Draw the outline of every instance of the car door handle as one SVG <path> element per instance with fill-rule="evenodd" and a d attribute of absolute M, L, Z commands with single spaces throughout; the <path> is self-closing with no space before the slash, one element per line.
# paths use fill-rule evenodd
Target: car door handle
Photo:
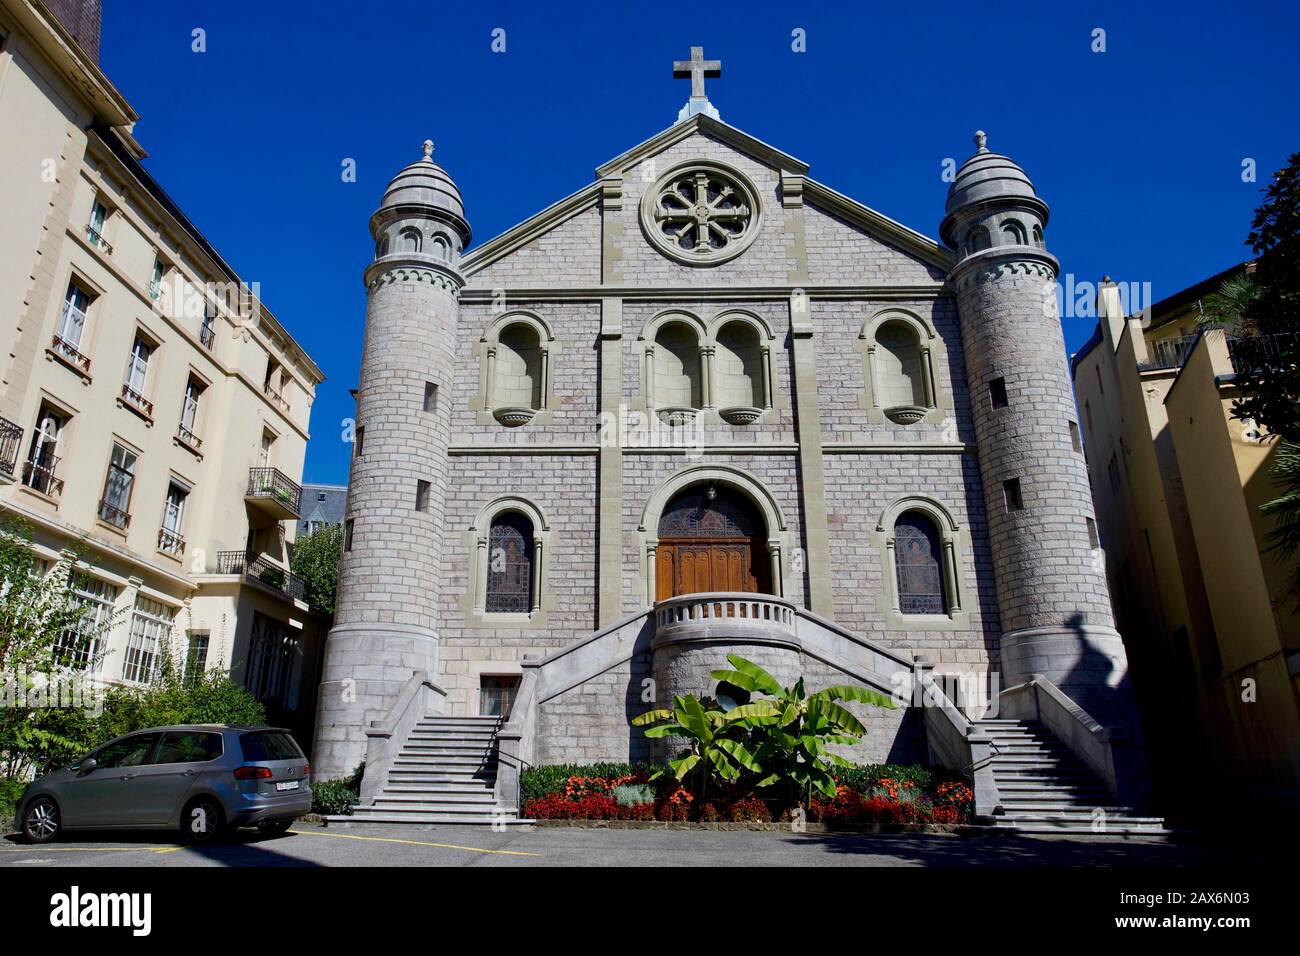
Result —
<path fill-rule="evenodd" d="M 124 774 L 120 779 L 125 781 L 134 779 L 138 775 L 134 774 Z"/>
<path fill-rule="evenodd" d="M 197 775 L 197 771 L 191 769 L 184 771 L 182 775 L 186 777 L 192 777 Z"/>

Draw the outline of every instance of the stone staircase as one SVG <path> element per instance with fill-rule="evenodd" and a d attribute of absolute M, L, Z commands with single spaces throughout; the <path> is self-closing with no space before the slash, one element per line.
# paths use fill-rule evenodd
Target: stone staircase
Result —
<path fill-rule="evenodd" d="M 1162 818 L 1140 816 L 1133 808 L 1118 806 L 1100 778 L 1055 736 L 1051 730 L 1037 721 L 1006 719 L 976 720 L 977 729 L 991 737 L 996 747 L 991 767 L 1001 803 L 993 818 L 993 827 L 1028 834 L 1161 837 L 1169 835 Z"/>
<path fill-rule="evenodd" d="M 350 816 L 327 816 L 329 822 L 407 823 L 430 825 L 483 825 L 519 823 L 514 814 L 504 816 L 497 812 L 494 793 L 497 771 L 496 735 L 503 721 L 498 717 L 460 717 L 426 716 L 416 724 L 390 768 L 382 790 L 371 805 L 356 807 Z"/>

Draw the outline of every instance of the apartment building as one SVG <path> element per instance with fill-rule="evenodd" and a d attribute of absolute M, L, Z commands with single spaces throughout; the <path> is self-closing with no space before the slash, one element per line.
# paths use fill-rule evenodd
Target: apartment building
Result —
<path fill-rule="evenodd" d="M 138 117 L 97 64 L 99 0 L 0 0 L 0 234 L 0 508 L 30 524 L 41 556 L 52 563 L 71 550 L 80 556 L 79 590 L 98 615 L 118 614 L 108 636 L 79 662 L 105 681 L 139 685 L 154 679 L 166 649 L 192 670 L 224 669 L 265 701 L 272 719 L 306 729 L 310 725 L 324 619 L 306 604 L 301 583 L 287 570 L 303 495 L 300 486 L 312 400 L 323 373 L 261 301 L 257 285 L 238 276 L 141 164 L 146 153 L 131 132 Z"/>
<path fill-rule="evenodd" d="M 1278 445 L 1257 424 L 1233 417 L 1238 376 L 1260 352 L 1279 345 L 1270 337 L 1242 338 L 1239 329 L 1213 327 L 1205 321 L 1207 298 L 1229 278 L 1250 268 L 1245 262 L 1154 304 L 1147 314 L 1127 315 L 1114 284 L 1101 286 L 1098 330 L 1070 361 L 1099 529 L 1119 628 L 1124 637 L 1143 714 L 1155 780 L 1171 803 L 1196 794 L 1183 809 L 1190 813 L 1231 814 L 1247 806 L 1294 810 L 1300 786 L 1300 604 L 1288 586 L 1294 561 L 1280 558 L 1267 537 L 1274 523 L 1258 507 L 1278 494 L 1269 470 Z M 1214 804 L 1204 802 L 1204 780 L 1220 784 Z"/>

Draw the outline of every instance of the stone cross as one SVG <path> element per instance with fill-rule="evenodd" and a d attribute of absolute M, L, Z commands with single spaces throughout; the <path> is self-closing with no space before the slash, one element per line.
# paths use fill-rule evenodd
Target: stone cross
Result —
<path fill-rule="evenodd" d="M 704 60 L 702 47 L 691 47 L 691 60 L 674 60 L 673 69 L 674 78 L 690 78 L 692 83 L 691 98 L 705 98 L 704 79 L 721 77 L 721 60 Z"/>

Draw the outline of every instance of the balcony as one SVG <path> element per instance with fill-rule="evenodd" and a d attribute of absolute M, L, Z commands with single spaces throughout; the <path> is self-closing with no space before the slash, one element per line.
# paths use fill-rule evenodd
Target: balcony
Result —
<path fill-rule="evenodd" d="M 18 452 L 23 432 L 22 428 L 5 418 L 0 417 L 0 474 L 12 479 L 15 475 Z"/>
<path fill-rule="evenodd" d="M 302 488 L 276 468 L 266 467 L 256 467 L 250 469 L 245 498 L 246 504 L 260 511 L 274 521 L 299 519 Z"/>
<path fill-rule="evenodd" d="M 290 411 L 290 406 L 288 401 L 280 393 L 276 391 L 267 383 L 264 387 L 264 393 L 269 400 L 284 413 L 288 415 Z"/>
<path fill-rule="evenodd" d="M 56 334 L 53 337 L 51 345 L 47 351 L 71 367 L 76 371 L 88 377 L 90 372 L 91 362 L 90 358 L 79 351 L 71 342 Z"/>
<path fill-rule="evenodd" d="M 200 329 L 200 340 L 202 345 L 210 351 L 214 349 L 215 335 L 213 324 L 211 319 L 205 319 Z"/>
<path fill-rule="evenodd" d="M 89 244 L 98 248 L 108 255 L 112 255 L 112 246 L 106 241 L 101 233 L 92 224 L 87 224 L 86 231 L 86 237 Z"/>
<path fill-rule="evenodd" d="M 178 425 L 176 440 L 181 444 L 196 454 L 201 454 L 202 440 L 192 430 L 183 423 Z"/>
<path fill-rule="evenodd" d="M 745 637 L 756 642 L 788 645 L 796 643 L 796 612 L 793 603 L 773 595 L 742 592 L 707 592 L 673 597 L 657 602 L 654 609 L 656 627 L 654 645 Z"/>
<path fill-rule="evenodd" d="M 159 530 L 158 549 L 163 552 L 178 558 L 183 556 L 186 546 L 184 539 L 177 533 L 164 527 Z"/>
<path fill-rule="evenodd" d="M 128 529 L 130 522 L 130 514 L 105 500 L 101 500 L 98 507 L 98 516 L 100 520 L 123 531 Z"/>
<path fill-rule="evenodd" d="M 22 479 L 24 485 L 39 493 L 56 499 L 61 496 L 64 485 L 63 481 L 53 475 L 61 459 L 52 455 L 46 455 L 40 462 L 29 460 L 24 465 Z"/>
<path fill-rule="evenodd" d="M 131 387 L 129 383 L 124 383 L 121 389 L 121 401 L 133 410 L 147 418 L 152 420 L 155 406 L 140 393 Z"/>
<path fill-rule="evenodd" d="M 247 580 L 256 581 L 280 591 L 293 599 L 302 601 L 306 601 L 306 590 L 304 582 L 290 572 L 277 565 L 264 555 L 247 553 L 238 551 L 222 551 L 217 554 L 218 574 L 240 574 Z"/>

